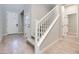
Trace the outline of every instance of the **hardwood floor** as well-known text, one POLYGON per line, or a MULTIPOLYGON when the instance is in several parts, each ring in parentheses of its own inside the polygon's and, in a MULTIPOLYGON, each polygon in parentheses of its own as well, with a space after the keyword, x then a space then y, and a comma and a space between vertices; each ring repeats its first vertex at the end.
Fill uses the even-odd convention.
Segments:
POLYGON ((19 54, 25 53, 28 54, 29 53, 30 54, 34 53, 34 50, 32 46, 30 45, 28 44, 30 43, 27 43, 24 37, 22 36, 24 35, 19 34, 17 35, 8 35, 3 38, 0 44, 0 53, 3 54, 3 53, 14 54, 12 53, 16 54, 14 53, 19 54))
POLYGON ((79 40, 77 39, 75 38, 77 37, 70 37, 72 36, 69 37, 65 39, 63 38, 58 41, 58 42, 46 49, 43 53, 48 54, 54 54, 52 53, 57 54, 78 54, 79 52, 79 40))
MULTIPOLYGON (((19 35, 9 35, 4 37, 0 44, 0 54, 30 54, 34 53, 34 48, 28 43, 27 42, 23 36, 24 35, 19 34, 21 35, 17 34, 19 35)), ((79 52, 79 40, 77 39, 75 38, 77 37, 73 37, 71 36, 65 39, 66 38, 63 38, 59 39, 59 41, 45 50, 43 53, 46 54, 78 54, 79 52)))

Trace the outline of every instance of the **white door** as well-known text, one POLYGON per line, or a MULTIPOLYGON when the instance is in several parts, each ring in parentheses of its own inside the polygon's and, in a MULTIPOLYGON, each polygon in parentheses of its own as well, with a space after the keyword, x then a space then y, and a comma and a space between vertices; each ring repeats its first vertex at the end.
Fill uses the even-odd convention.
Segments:
POLYGON ((25 16, 24 23, 24 35, 29 38, 31 37, 30 26, 30 20, 29 16, 25 16))
POLYGON ((7 34, 19 33, 18 32, 18 17, 17 13, 9 12, 7 12, 7 34))

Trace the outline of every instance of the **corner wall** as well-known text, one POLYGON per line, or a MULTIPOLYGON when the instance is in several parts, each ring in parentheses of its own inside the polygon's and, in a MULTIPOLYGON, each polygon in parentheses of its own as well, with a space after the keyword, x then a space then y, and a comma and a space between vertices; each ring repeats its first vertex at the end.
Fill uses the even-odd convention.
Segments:
POLYGON ((1 16, 2 13, 0 8, 0 41, 2 37, 2 14, 1 16))

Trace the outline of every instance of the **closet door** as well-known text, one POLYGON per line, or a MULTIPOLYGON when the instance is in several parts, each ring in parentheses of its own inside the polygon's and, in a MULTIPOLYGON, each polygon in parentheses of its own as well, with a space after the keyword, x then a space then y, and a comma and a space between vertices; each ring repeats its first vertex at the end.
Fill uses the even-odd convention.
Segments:
POLYGON ((19 33, 18 32, 18 17, 17 13, 11 12, 7 12, 6 16, 7 14, 6 18, 7 16, 7 34, 19 33))

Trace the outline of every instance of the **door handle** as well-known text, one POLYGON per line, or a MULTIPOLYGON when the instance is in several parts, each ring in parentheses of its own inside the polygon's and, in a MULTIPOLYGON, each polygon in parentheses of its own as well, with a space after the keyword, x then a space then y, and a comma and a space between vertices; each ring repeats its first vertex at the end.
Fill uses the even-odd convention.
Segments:
POLYGON ((15 25, 18 27, 18 24, 15 25))

